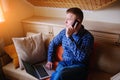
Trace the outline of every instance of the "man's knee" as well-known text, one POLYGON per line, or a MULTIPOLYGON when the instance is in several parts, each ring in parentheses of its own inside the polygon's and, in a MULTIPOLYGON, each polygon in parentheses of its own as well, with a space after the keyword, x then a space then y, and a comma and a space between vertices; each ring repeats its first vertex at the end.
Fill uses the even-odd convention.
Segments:
POLYGON ((67 73, 65 69, 64 69, 62 70, 61 71, 59 75, 60 80, 69 80, 67 79, 72 80, 74 80, 69 78, 70 77, 68 71, 67 73))

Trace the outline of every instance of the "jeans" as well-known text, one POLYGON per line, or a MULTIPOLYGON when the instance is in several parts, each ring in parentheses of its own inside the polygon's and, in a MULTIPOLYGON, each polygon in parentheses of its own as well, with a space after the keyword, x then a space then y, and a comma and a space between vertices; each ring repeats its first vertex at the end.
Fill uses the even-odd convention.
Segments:
POLYGON ((70 61, 63 61, 59 62, 59 63, 56 69, 56 70, 52 75, 50 80, 86 80, 87 76, 88 70, 86 67, 81 64, 74 64, 74 62, 70 61))

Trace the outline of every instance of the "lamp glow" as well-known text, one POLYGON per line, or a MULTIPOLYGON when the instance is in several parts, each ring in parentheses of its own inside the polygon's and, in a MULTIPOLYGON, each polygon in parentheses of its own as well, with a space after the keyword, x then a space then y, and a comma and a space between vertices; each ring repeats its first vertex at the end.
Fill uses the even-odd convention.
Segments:
POLYGON ((1 6, 0 7, 0 22, 6 21, 5 20, 3 14, 3 12, 1 6))

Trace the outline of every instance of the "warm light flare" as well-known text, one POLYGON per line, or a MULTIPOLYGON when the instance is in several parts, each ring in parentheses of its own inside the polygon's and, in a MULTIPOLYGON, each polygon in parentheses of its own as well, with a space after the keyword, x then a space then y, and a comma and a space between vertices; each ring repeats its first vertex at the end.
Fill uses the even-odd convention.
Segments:
POLYGON ((4 20, 3 12, 1 6, 0 7, 0 22, 3 22, 4 20))

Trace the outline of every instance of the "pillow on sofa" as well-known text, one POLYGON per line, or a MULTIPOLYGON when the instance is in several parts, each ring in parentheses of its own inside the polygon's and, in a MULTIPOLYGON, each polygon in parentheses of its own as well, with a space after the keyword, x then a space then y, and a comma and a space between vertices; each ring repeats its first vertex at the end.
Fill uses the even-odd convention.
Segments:
POLYGON ((4 51, 12 58, 14 67, 15 67, 15 69, 19 67, 19 64, 17 52, 16 52, 14 44, 12 44, 4 47, 4 51))
POLYGON ((20 69, 23 69, 24 67, 22 61, 22 60, 25 61, 30 62, 28 63, 34 64, 42 61, 46 59, 46 55, 43 41, 42 36, 42 34, 40 33, 38 34, 36 34, 31 36, 19 38, 13 38, 13 41, 18 55, 20 67, 20 69))
MULTIPOLYGON (((48 50, 48 46, 53 37, 54 36, 52 36, 42 33, 43 42, 44 42, 46 52, 48 50)), ((27 32, 26 36, 30 36, 38 33, 32 32, 27 32)))

